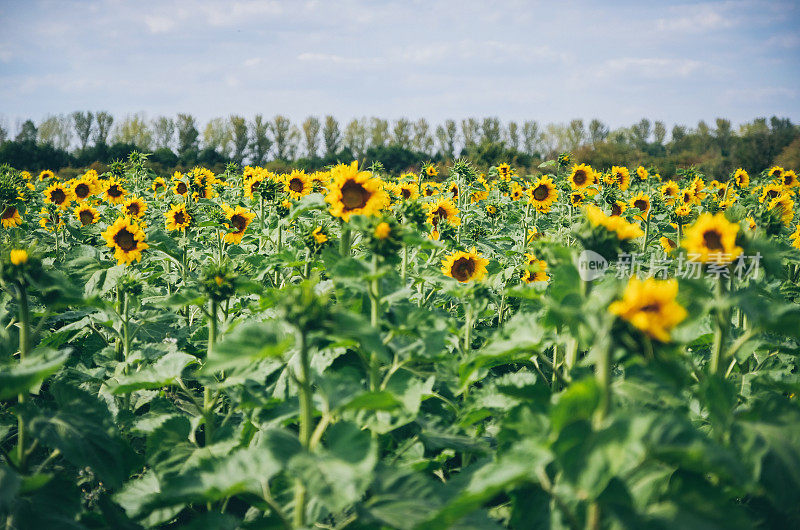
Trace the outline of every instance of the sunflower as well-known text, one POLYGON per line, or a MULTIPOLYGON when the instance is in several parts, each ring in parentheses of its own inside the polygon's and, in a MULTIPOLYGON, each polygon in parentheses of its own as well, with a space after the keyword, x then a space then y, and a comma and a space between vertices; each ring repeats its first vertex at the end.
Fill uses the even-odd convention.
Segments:
POLYGON ((117 180, 112 178, 107 183, 104 191, 105 199, 108 202, 112 204, 119 204, 123 202, 128 192, 117 180))
POLYGON ((647 218, 651 207, 651 202, 649 196, 641 192, 634 197, 630 199, 629 203, 632 208, 638 208, 642 213, 637 217, 643 220, 647 218))
POLYGON ((81 204, 76 207, 73 211, 76 218, 80 221, 82 226, 88 226, 86 225, 97 223, 100 217, 98 211, 89 204, 81 204))
POLYGON ((453 226, 460 226, 461 221, 458 208, 448 199, 441 199, 436 202, 426 204, 426 208, 428 209, 428 222, 435 228, 438 226, 439 222, 443 220, 448 222, 453 226))
POLYGON ((735 171, 733 176, 733 180, 736 186, 740 188, 748 188, 750 181, 747 171, 742 168, 740 168, 735 171))
POLYGON ((795 187, 800 186, 800 182, 794 170, 788 170, 783 173, 781 180, 784 187, 791 188, 795 187))
POLYGON ((157 177, 153 182, 150 188, 153 193, 156 197, 161 193, 165 192, 167 188, 167 185, 165 181, 162 177, 157 177))
POLYGON ((778 197, 783 192, 782 188, 779 184, 771 183, 764 186, 762 190, 761 194, 759 198, 759 202, 763 203, 766 201, 770 201, 778 197))
POLYGON ((675 201, 680 192, 680 190, 677 183, 673 181, 669 181, 660 188, 662 197, 667 205, 672 205, 675 201))
POLYGON ((411 200, 415 199, 419 196, 419 192, 418 185, 414 182, 408 182, 401 184, 397 185, 394 189, 395 194, 399 197, 404 200, 411 200))
POLYGON ((22 223, 22 219, 18 209, 15 205, 7 205, 3 210, 2 215, 0 215, 0 221, 4 228, 10 228, 18 226, 22 223))
POLYGON ((622 201, 615 201, 611 206, 611 216, 620 216, 628 207, 626 203, 622 201))
POLYGON ((479 202, 488 198, 490 192, 482 190, 472 192, 470 196, 470 203, 475 203, 479 202))
POLYGON ((659 241, 662 247, 667 254, 671 253, 677 246, 676 242, 666 236, 662 236, 659 241))
POLYGON ((780 178, 782 177, 784 172, 784 168, 777 166, 773 166, 773 167, 769 169, 767 173, 768 177, 773 178, 780 178))
POLYGON ((429 197, 440 193, 440 184, 433 182, 424 182, 422 186, 422 196, 429 197))
POLYGON ((41 171, 38 177, 38 180, 46 180, 57 179, 57 177, 52 170, 44 170, 42 171, 41 171))
POLYGON ((679 197, 680 204, 684 205, 699 204, 700 202, 699 198, 691 187, 688 187, 680 190, 679 197))
POLYGON ((558 192, 552 180, 547 176, 543 176, 536 181, 528 190, 529 201, 539 212, 547 212, 558 196, 558 192))
POLYGON ((298 200, 304 196, 310 194, 313 189, 313 184, 305 172, 298 170, 293 170, 290 174, 285 177, 284 189, 293 199, 298 200))
POLYGON ((243 183, 245 195, 248 198, 252 198, 254 194, 258 192, 261 184, 265 178, 263 171, 252 170, 253 172, 249 174, 245 173, 243 183))
POLYGON ((748 216, 745 220, 747 224, 747 228, 751 231, 755 230, 757 228, 757 224, 752 216, 748 216))
POLYGON ((582 192, 577 190, 570 193, 569 198, 570 204, 574 207, 578 207, 582 205, 585 198, 582 192))
POLYGON ((510 198, 515 201, 519 200, 523 197, 525 193, 525 189, 521 185, 516 182, 513 182, 511 187, 510 198))
POLYGON ((499 175, 502 180, 509 180, 510 175, 511 173, 511 169, 510 165, 506 163, 503 163, 497 166, 497 170, 499 175))
POLYGON ((641 165, 637 167, 636 172, 637 177, 642 181, 644 181, 648 179, 649 175, 649 171, 641 165))
POLYGON ((39 225, 46 230, 51 232, 55 229, 53 227, 59 228, 65 225, 63 218, 62 218, 57 211, 51 213, 44 207, 40 212, 40 216, 39 225))
POLYGON ((437 176, 439 172, 438 171, 436 167, 432 165, 428 165, 425 169, 425 171, 426 175, 430 177, 437 176))
POLYGON ((123 207, 122 209, 124 214, 133 218, 137 218, 138 219, 143 217, 147 208, 147 204, 141 199, 137 197, 132 197, 123 203, 123 207))
POLYGON ((800 249, 800 223, 798 223, 798 224, 795 231, 789 236, 792 241, 792 247, 800 249))
POLYGON ((485 266, 490 262, 475 251, 475 246, 469 252, 457 251, 451 254, 442 260, 442 265, 441 269, 444 274, 462 283, 473 280, 478 281, 484 277, 487 271, 485 266))
POLYGON ((312 235, 316 244, 321 245, 329 241, 328 234, 324 233, 322 227, 317 227, 312 231, 312 235))
POLYGON ((147 249, 148 245, 145 241, 146 236, 138 224, 128 218, 120 217, 101 234, 106 241, 108 247, 114 249, 114 255, 119 264, 129 264, 135 260, 140 262, 142 250, 147 249))
POLYGON ((72 201, 72 191, 64 185, 58 182, 57 182, 44 189, 45 203, 49 203, 54 205, 60 209, 66 209, 72 201))
POLYGON ((524 253, 525 259, 524 268, 521 279, 526 283, 546 281, 550 278, 546 272, 547 264, 544 260, 539 259, 530 253, 524 253))
POLYGON ((715 214, 703 213, 691 226, 686 229, 685 239, 682 243, 689 253, 697 255, 699 260, 704 263, 711 263, 722 265, 729 263, 742 253, 742 248, 736 245, 736 237, 740 225, 729 222, 722 213, 715 214))
POLYGON ((568 178, 570 184, 573 189, 582 189, 594 184, 595 182, 595 174, 593 169, 587 164, 582 164, 578 165, 574 165, 570 175, 568 178))
POLYGON ((617 187, 620 191, 626 191, 630 184, 630 170, 626 167, 612 166, 610 173, 604 180, 609 185, 613 187, 617 187))
POLYGON ((172 189, 175 194, 186 197, 189 192, 189 187, 187 183, 182 180, 177 180, 173 186, 172 189))
POLYGON ((643 236, 644 232, 637 224, 633 224, 619 216, 608 216, 598 207, 594 205, 587 205, 585 209, 587 217, 591 225, 596 226, 601 226, 607 230, 615 233, 620 240, 633 239, 643 236))
POLYGON ((16 266, 23 265, 28 262, 29 256, 27 251, 23 249, 12 249, 9 254, 9 259, 12 264, 16 266))
POLYGON ((790 224, 794 216, 794 202, 789 193, 783 193, 770 201, 768 209, 775 212, 779 217, 782 223, 787 226, 790 224))
POLYGON ((181 203, 179 204, 173 204, 169 210, 165 214, 166 219, 165 228, 170 231, 179 230, 183 231, 192 224, 192 216, 187 212, 185 203, 181 203))
POLYGON ((333 216, 342 218, 346 222, 353 215, 375 215, 389 205, 390 200, 383 187, 383 182, 378 178, 373 176, 371 172, 358 170, 357 162, 355 161, 349 165, 343 164, 335 166, 331 171, 333 179, 328 188, 329 192, 325 200, 331 205, 330 212, 333 216))
POLYGON ((87 174, 79 179, 74 181, 71 187, 74 199, 78 202, 82 202, 97 192, 97 187, 94 179, 87 174))
POLYGON ((255 217, 255 213, 240 206, 232 208, 227 204, 223 202, 222 207, 228 220, 225 227, 234 229, 234 231, 226 234, 224 241, 230 244, 239 244, 243 237, 244 232, 255 217))
POLYGON ((686 309, 676 302, 678 287, 677 280, 673 279, 663 281, 650 278, 643 281, 633 275, 629 280, 621 299, 609 304, 609 312, 620 317, 652 338, 662 342, 670 342, 670 331, 687 317, 686 309))
POLYGON ((459 188, 457 182, 453 182, 448 186, 448 190, 454 200, 457 200, 459 195, 459 188))

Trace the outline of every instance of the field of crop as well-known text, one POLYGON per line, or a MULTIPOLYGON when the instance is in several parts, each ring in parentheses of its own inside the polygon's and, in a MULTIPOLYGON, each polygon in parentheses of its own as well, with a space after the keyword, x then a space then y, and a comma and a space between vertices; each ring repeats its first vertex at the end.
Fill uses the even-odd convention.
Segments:
POLYGON ((593 168, 562 155, 529 176, 505 164, 480 172, 464 159, 393 177, 377 165, 338 164, 322 172, 278 174, 256 167, 156 175, 141 154, 65 182, 50 170, 37 174, 0 167, 0 526, 9 529, 92 528, 573 528, 800 528, 800 235, 796 203, 800 182, 794 171, 776 166, 750 176, 743 169, 713 178, 689 169, 662 176, 652 167, 593 168))

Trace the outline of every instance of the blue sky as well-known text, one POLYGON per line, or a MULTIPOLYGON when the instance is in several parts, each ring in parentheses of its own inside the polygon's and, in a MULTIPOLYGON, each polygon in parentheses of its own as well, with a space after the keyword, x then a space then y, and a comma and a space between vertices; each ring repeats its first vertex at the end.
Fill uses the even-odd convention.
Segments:
POLYGON ((333 114, 342 120, 364 116, 424 118, 436 123, 448 118, 497 116, 504 120, 534 119, 542 123, 599 118, 613 127, 629 125, 642 117, 689 125, 723 116, 737 123, 775 114, 800 122, 800 4, 792 1, 651 2, 434 1, 209 1, 162 0, 157 2, 4 0, 0 5, 0 113, 10 125, 20 117, 44 118, 48 114, 81 110, 108 110, 118 116, 143 111, 150 117, 190 111, 201 120, 236 113, 247 116, 285 114, 298 121, 308 115, 333 114))

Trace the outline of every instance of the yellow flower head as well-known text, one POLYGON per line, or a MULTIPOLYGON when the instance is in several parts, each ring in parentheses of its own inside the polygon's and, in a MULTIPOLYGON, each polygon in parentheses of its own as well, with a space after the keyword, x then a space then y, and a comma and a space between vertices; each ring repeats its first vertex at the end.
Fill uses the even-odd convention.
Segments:
POLYGON ((677 249, 677 244, 671 239, 665 236, 662 236, 659 241, 662 247, 667 254, 671 253, 676 247, 677 249))
POLYGON ((13 205, 10 205, 5 207, 0 215, 0 223, 1 221, 4 228, 10 228, 18 226, 22 223, 22 219, 17 207, 13 205))
POLYGON ((630 184, 630 170, 626 167, 612 166, 610 173, 604 180, 607 185, 618 188, 619 190, 623 191, 627 190, 630 184))
POLYGON ((27 251, 23 249, 12 249, 9 256, 10 260, 13 265, 18 266, 27 263, 29 257, 27 251))
POLYGON ((320 245, 328 241, 329 239, 327 234, 323 233, 321 227, 317 227, 312 231, 312 235, 316 243, 320 245))
POLYGON ((428 165, 426 169, 425 168, 426 175, 431 177, 436 176, 439 174, 438 170, 435 166, 431 165, 428 165))
POLYGON ((107 246, 114 249, 114 255, 119 264, 129 264, 135 260, 140 262, 142 254, 142 250, 147 249, 148 245, 145 241, 146 237, 140 226, 130 219, 124 217, 120 217, 102 233, 103 238, 107 241, 107 246))
POLYGON ((454 226, 460 226, 461 221, 458 208, 448 199, 439 199, 437 202, 425 204, 428 211, 428 222, 435 228, 437 227, 440 221, 445 221, 454 226))
POLYGON ((100 217, 98 211, 89 204, 81 204, 76 207, 73 212, 75 216, 80 222, 82 226, 86 226, 92 224, 97 223, 100 217))
POLYGON ((640 192, 640 193, 632 198, 629 203, 630 207, 637 208, 643 212, 637 217, 640 219, 645 219, 648 217, 651 205, 650 199, 649 195, 640 192))
POLYGON ((147 208, 147 204, 140 198, 136 197, 132 197, 132 198, 124 202, 123 205, 122 210, 125 215, 138 219, 143 217, 147 208))
POLYGON ((676 182, 672 181, 667 181, 660 189, 662 197, 667 205, 672 205, 680 192, 680 190, 676 182))
POLYGON ((385 222, 380 222, 375 229, 373 234, 375 238, 383 240, 389 237, 391 230, 391 228, 389 224, 385 222))
POLYGON ((404 200, 411 200, 415 199, 419 197, 419 188, 416 182, 408 182, 401 184, 397 185, 394 189, 395 194, 399 197, 404 200))
POLYGON ((82 202, 92 196, 97 192, 97 186, 95 180, 87 174, 72 183, 72 190, 74 199, 78 202, 82 202))
POLYGON ((768 206, 768 209, 777 213, 784 225, 789 226, 794 216, 794 202, 788 193, 783 193, 771 200, 768 206))
POLYGON ((525 263, 524 261, 525 268, 523 271, 521 279, 526 283, 545 281, 549 280, 549 277, 546 271, 547 267, 547 263, 543 260, 538 259, 536 256, 530 253, 525 253, 525 263))
POLYGON ((442 260, 442 265, 441 269, 444 274, 463 283, 474 280, 477 281, 481 280, 487 272, 486 267, 489 261, 476 252, 475 246, 469 252, 457 251, 451 254, 442 260))
POLYGON ((293 199, 298 200, 304 196, 310 194, 313 189, 313 184, 309 176, 305 174, 305 172, 298 170, 293 170, 290 174, 285 177, 284 189, 293 199))
POLYGON ((44 202, 52 204, 56 206, 60 209, 66 209, 72 201, 72 192, 68 187, 58 182, 56 182, 44 190, 44 194, 45 198, 44 202))
POLYGON ((800 186, 800 182, 794 170, 787 170, 782 174, 781 178, 781 182, 784 187, 790 188, 794 188, 800 186))
POLYGON ((768 177, 773 178, 780 178, 782 177, 785 169, 779 166, 773 166, 773 167, 769 169, 767 173, 768 177))
POLYGON ((573 189, 582 189, 595 184, 596 180, 594 170, 588 164, 581 164, 579 165, 574 165, 570 175, 568 178, 570 185, 573 189))
POLYGON ((749 187, 750 180, 747 171, 742 168, 738 168, 735 172, 733 176, 733 180, 736 186, 740 188, 745 188, 749 187))
POLYGON ((728 221, 721 212, 717 214, 704 213, 696 220, 694 224, 687 228, 682 245, 686 248, 690 255, 696 255, 696 259, 704 263, 712 263, 723 265, 730 263, 742 253, 742 248, 736 245, 736 237, 739 229, 739 225, 728 221))
POLYGON ((358 170, 357 161, 349 165, 341 164, 334 167, 331 171, 332 181, 329 185, 326 200, 331 206, 330 213, 335 217, 339 217, 346 221, 353 215, 364 215, 369 216, 376 215, 390 204, 389 198, 383 187, 383 182, 378 178, 373 176, 371 172, 358 170))
POLYGON ((167 185, 165 181, 162 177, 157 177, 153 182, 151 186, 151 190, 156 197, 160 194, 165 192, 167 188, 167 185))
POLYGON ((533 205, 539 212, 547 212, 558 197, 558 192, 552 180, 547 176, 541 176, 528 190, 528 197, 529 203, 533 205))
POLYGON ((643 181, 648 179, 649 175, 649 173, 646 168, 642 166, 638 166, 636 170, 636 173, 639 179, 643 181))
POLYGON ((226 227, 234 231, 226 234, 224 241, 231 244, 239 244, 243 237, 244 232, 255 217, 255 213, 240 206, 232 208, 228 205, 223 203, 222 207, 228 220, 226 227))
POLYGON ((53 171, 49 170, 44 170, 42 171, 41 171, 38 177, 39 180, 46 180, 57 179, 57 178, 53 171))
POLYGON ((113 178, 106 182, 106 187, 104 191, 104 196, 106 201, 112 204, 121 204, 125 199, 128 192, 117 180, 113 178))
POLYGON ((183 231, 184 230, 191 225, 192 219, 191 215, 187 212, 185 203, 178 204, 173 204, 170 209, 165 214, 166 221, 165 222, 165 228, 170 231, 179 230, 183 231))
POLYGON ((622 300, 615 301, 609 307, 609 311, 627 321, 636 328, 651 337, 662 342, 670 342, 670 331, 687 317, 687 312, 676 300, 678 289, 678 282, 674 279, 662 281, 650 278, 643 281, 632 275, 625 289, 622 300))
POLYGON ((798 224, 795 231, 789 236, 792 242, 792 247, 800 249, 800 223, 798 223, 798 224))
POLYGON ((621 240, 634 239, 644 235, 644 231, 637 225, 631 223, 619 216, 607 216, 599 207, 592 205, 587 205, 585 209, 588 220, 594 226, 601 226, 607 230, 613 232, 621 240))

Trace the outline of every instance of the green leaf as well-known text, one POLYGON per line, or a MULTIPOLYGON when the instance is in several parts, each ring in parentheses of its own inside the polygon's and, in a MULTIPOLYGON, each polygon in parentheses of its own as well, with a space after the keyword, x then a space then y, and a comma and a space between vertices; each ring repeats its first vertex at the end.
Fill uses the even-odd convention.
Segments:
POLYGON ((280 323, 274 319, 261 322, 248 322, 238 326, 230 333, 225 335, 213 348, 203 368, 203 373, 213 373, 234 368, 241 368, 263 359, 281 357, 292 345, 294 336, 286 333, 280 323))
POLYGON ((8 399, 29 391, 60 369, 68 359, 70 350, 57 351, 45 348, 36 350, 20 362, 12 362, 0 367, 0 399, 8 399))
POLYGON ((565 426, 572 422, 591 418, 600 401, 600 390, 594 378, 587 378, 573 383, 563 392, 558 397, 552 408, 550 415, 552 428, 557 433, 565 426))
POLYGON ((113 394, 129 393, 137 390, 162 388, 174 384, 187 366, 198 363, 197 357, 181 352, 171 352, 156 360, 152 365, 147 366, 132 374, 120 376, 116 379, 116 384, 112 380, 108 384, 113 394))

